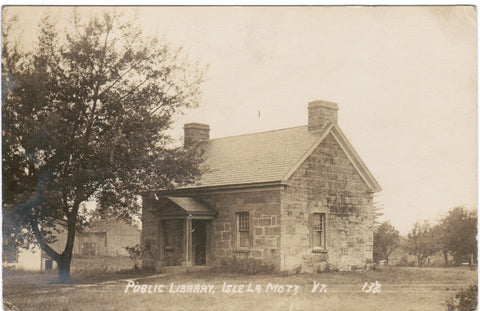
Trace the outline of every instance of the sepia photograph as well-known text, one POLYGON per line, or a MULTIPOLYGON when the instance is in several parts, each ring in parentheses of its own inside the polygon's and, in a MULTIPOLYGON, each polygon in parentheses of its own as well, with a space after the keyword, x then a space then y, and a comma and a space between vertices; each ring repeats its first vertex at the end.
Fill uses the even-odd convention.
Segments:
POLYGON ((477 87, 477 9, 475 5, 237 6, 24 6, 3 5, 1 21, 2 112, 2 282, 3 310, 19 311, 36 310, 427 310, 478 310, 477 233, 478 184, 477 87))

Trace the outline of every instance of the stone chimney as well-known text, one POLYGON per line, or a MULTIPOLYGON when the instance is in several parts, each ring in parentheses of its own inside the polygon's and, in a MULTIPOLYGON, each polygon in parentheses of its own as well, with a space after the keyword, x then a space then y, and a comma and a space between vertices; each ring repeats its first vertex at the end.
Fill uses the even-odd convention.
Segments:
POLYGON ((337 115, 338 107, 337 103, 330 102, 318 100, 316 100, 308 103, 308 131, 314 131, 319 130, 325 127, 329 122, 336 123, 337 121, 337 115))
POLYGON ((184 148, 197 147, 203 143, 207 143, 209 139, 209 133, 210 129, 209 125, 205 124, 197 123, 188 123, 184 125, 184 148))

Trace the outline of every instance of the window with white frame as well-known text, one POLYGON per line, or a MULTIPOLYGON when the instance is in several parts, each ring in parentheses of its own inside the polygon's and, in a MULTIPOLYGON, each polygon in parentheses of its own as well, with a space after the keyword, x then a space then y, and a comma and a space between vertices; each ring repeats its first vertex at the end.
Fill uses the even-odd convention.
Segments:
POLYGON ((325 248, 325 214, 323 213, 314 213, 313 216, 313 247, 320 248, 325 248))
POLYGON ((249 220, 249 213, 247 212, 238 212, 240 213, 236 213, 237 221, 237 243, 238 247, 243 248, 250 247, 249 220))

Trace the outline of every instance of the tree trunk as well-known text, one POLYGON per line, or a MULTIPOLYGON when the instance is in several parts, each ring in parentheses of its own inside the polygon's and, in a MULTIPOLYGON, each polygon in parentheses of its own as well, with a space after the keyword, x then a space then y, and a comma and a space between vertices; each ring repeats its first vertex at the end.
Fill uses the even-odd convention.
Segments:
POLYGON ((75 236, 76 222, 76 216, 72 218, 72 215, 69 215, 67 225, 68 223, 67 230, 67 239, 64 251, 61 255, 59 260, 57 261, 58 267, 58 281, 61 283, 65 283, 70 281, 70 267, 72 256, 75 236))
POLYGON ((63 283, 70 281, 70 267, 75 237, 77 217, 78 210, 80 205, 81 201, 79 200, 73 209, 69 213, 68 208, 64 208, 67 219, 67 239, 64 251, 60 254, 50 247, 45 241, 41 231, 39 227, 38 221, 36 217, 30 217, 30 224, 34 234, 42 250, 53 260, 57 262, 58 270, 58 282, 63 283))
POLYGON ((444 261, 445 259, 445 264, 447 267, 449 263, 448 260, 448 253, 447 251, 443 251, 444 261))
POLYGON ((70 268, 71 258, 70 256, 68 257, 63 257, 57 262, 58 268, 58 282, 61 283, 66 283, 70 281, 70 268))

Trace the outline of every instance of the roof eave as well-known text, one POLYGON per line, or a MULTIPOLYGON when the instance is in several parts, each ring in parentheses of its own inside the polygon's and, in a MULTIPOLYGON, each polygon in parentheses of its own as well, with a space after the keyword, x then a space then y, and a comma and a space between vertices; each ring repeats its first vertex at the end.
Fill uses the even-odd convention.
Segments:
POLYGON ((205 186, 196 186, 180 188, 175 189, 171 190, 165 190, 151 191, 163 196, 170 194, 178 194, 188 192, 208 192, 228 190, 246 190, 252 188, 259 188, 276 187, 283 186, 289 183, 283 180, 277 180, 279 181, 256 182, 252 183, 234 184, 225 185, 205 186))
POLYGON ((331 131, 333 136, 337 141, 344 152, 349 159, 352 164, 370 189, 370 192, 379 192, 383 189, 381 187, 373 175, 363 161, 338 125, 335 124, 331 131))

